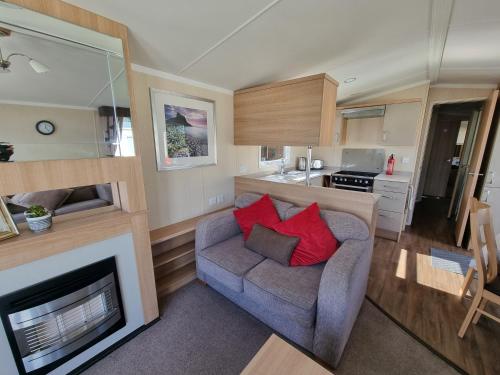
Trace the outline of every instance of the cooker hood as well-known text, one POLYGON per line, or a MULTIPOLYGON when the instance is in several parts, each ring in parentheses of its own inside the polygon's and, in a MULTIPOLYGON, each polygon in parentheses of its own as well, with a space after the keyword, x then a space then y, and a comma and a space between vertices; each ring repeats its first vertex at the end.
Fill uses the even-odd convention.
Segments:
POLYGON ((385 114, 385 104, 380 106, 375 106, 355 108, 350 108, 342 110, 341 113, 344 118, 349 119, 371 118, 376 117, 383 117, 385 114))

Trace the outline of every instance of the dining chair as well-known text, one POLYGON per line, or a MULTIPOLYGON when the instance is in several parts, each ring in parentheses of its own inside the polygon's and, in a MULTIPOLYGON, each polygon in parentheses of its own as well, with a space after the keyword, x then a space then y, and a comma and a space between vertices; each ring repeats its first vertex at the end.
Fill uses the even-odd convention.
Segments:
POLYGON ((496 304, 500 305, 500 278, 498 274, 497 253, 497 247, 492 222, 490 206, 482 202, 480 202, 475 198, 471 198, 470 218, 471 240, 478 278, 478 282, 477 291, 472 301, 471 305, 459 331, 458 336, 462 339, 472 321, 476 325, 482 314, 500 323, 500 318, 486 311, 485 308, 488 302, 492 302, 496 304), (486 253, 482 250, 486 247, 486 253))
MULTIPOLYGON (((470 288, 470 286, 474 278, 474 276, 477 271, 477 267, 475 258, 473 257, 469 263, 467 272, 464 281, 463 285, 460 290, 460 294, 462 298, 466 295, 470 288)), ((500 233, 498 233, 495 238, 495 241, 497 245, 497 259, 497 263, 500 263, 500 248, 497 244, 500 244, 500 233)), ((488 263, 487 250, 486 246, 483 246, 482 249, 486 267, 488 267, 488 263)))

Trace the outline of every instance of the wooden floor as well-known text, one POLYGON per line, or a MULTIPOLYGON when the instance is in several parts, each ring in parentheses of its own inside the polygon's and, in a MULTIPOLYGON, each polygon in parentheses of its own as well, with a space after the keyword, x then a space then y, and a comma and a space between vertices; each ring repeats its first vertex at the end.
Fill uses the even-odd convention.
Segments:
POLYGON ((463 249, 455 248, 451 223, 445 218, 448 200, 424 199, 416 208, 413 225, 404 232, 399 243, 384 239, 376 238, 374 252, 374 258, 371 270, 368 291, 369 297, 396 320, 416 335, 427 344, 466 372, 472 374, 500 374, 500 324, 483 317, 476 326, 472 325, 463 340, 456 335, 470 305, 471 299, 467 298, 462 301, 458 295, 463 279, 460 275, 432 268, 430 262, 430 247, 436 247, 442 249, 466 253, 463 249))

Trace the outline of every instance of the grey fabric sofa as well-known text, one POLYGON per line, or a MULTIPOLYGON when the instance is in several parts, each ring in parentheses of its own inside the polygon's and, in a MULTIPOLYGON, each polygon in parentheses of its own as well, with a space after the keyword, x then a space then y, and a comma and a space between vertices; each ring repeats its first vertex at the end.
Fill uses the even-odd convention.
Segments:
MULTIPOLYGON (((73 188, 73 192, 60 207, 54 210, 53 215, 55 216, 92 209, 111 205, 113 202, 112 192, 110 184, 101 184, 99 185, 95 185, 73 188)), ((25 222, 26 220, 24 213, 25 209, 20 209, 22 210, 12 212, 9 203, 7 206, 15 223, 18 224, 25 222)))
MULTIPOLYGON (((242 234, 231 210, 211 215, 198 223, 196 230, 196 251, 197 277, 278 332, 314 354, 335 368, 338 364, 365 296, 373 248, 373 242, 367 225, 352 214, 322 210, 321 215, 342 245, 326 263, 304 267, 287 267, 245 248, 242 234)), ((282 220, 292 217, 303 209, 286 202, 272 199, 282 220)), ((245 193, 235 200, 235 207, 245 207, 259 199, 261 195, 245 193)))

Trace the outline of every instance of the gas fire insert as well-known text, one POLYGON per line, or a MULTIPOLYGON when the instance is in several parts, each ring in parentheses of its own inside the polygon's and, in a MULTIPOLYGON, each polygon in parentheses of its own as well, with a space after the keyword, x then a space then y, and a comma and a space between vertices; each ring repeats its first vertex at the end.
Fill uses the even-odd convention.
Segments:
POLYGON ((121 296, 115 258, 112 257, 7 295, 0 298, 0 315, 20 374, 41 375, 49 372, 126 325, 126 321, 121 296))

